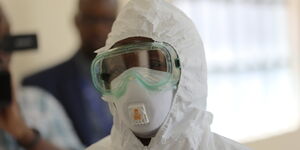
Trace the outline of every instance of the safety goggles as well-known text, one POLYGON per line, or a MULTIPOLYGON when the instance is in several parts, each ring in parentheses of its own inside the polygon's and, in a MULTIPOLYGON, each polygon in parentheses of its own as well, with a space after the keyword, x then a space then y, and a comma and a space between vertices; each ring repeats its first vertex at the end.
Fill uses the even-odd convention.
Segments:
POLYGON ((93 83, 97 90, 104 95, 113 95, 117 97, 121 96, 124 92, 126 88, 127 83, 131 80, 135 79, 139 81, 146 87, 151 90, 161 90, 167 85, 177 85, 179 80, 180 72, 180 64, 178 56, 176 52, 173 47, 166 43, 162 42, 146 42, 142 43, 127 45, 118 47, 99 53, 95 58, 92 63, 91 68, 93 83), (120 81, 116 85, 116 80, 120 81))

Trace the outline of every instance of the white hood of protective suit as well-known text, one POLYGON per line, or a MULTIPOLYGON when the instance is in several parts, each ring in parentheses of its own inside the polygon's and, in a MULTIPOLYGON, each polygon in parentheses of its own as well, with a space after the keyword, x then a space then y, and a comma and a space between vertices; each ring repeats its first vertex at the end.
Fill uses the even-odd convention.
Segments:
POLYGON ((177 91, 174 97, 171 109, 165 121, 156 135, 150 142, 149 146, 144 146, 136 137, 121 121, 112 103, 109 105, 114 119, 114 124, 110 136, 96 143, 87 149, 94 150, 140 150, 144 149, 157 150, 246 150, 247 148, 226 138, 210 132, 210 125, 212 122, 212 114, 206 111, 207 87, 207 73, 205 57, 203 45, 200 37, 192 21, 178 9, 169 3, 163 0, 131 0, 121 11, 113 25, 112 30, 108 37, 105 47, 102 48, 95 52, 108 50, 115 43, 123 39, 130 37, 149 37, 156 41, 166 42, 173 46, 177 52, 179 56, 181 64, 181 75, 177 91))

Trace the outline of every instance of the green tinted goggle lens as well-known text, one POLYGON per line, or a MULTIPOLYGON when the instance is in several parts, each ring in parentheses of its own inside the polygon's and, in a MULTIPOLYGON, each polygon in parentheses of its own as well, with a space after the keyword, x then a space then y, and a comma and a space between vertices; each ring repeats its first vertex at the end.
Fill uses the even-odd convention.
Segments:
POLYGON ((102 73, 100 74, 101 78, 104 82, 105 86, 106 89, 110 89, 111 81, 127 70, 134 67, 141 67, 155 70, 167 72, 167 68, 166 58, 164 54, 161 51, 157 50, 137 50, 139 51, 134 51, 129 53, 121 54, 103 59, 101 67, 102 73))
MULTIPOLYGON (((98 54, 94 60, 92 64, 91 69, 93 80, 95 87, 104 95, 108 94, 112 94, 111 89, 111 82, 124 72, 132 68, 144 68, 169 73, 170 75, 166 76, 166 79, 162 79, 161 81, 157 81, 157 83, 152 82, 147 85, 152 85, 157 88, 157 85, 161 85, 162 81, 170 81, 175 84, 178 82, 180 73, 180 66, 176 52, 172 47, 165 43, 157 42, 147 42, 145 43, 135 44, 127 46, 123 46, 112 49, 98 54)), ((142 77, 138 79, 145 79, 148 77, 142 77)), ((147 76, 151 78, 151 73, 147 76)))

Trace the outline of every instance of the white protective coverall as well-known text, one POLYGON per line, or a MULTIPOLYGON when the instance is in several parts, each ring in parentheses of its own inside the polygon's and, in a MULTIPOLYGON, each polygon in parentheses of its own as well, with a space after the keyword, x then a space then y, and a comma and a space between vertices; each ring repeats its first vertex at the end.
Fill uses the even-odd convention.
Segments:
POLYGON ((117 114, 114 105, 110 103, 110 109, 114 119, 114 123, 112 128, 111 135, 96 143, 89 147, 88 150, 248 150, 248 148, 231 140, 214 133, 210 132, 210 125, 212 122, 212 114, 206 111, 207 85, 207 71, 204 50, 202 42, 197 30, 192 22, 183 12, 164 0, 131 0, 122 9, 113 25, 112 30, 108 37, 105 47, 98 50, 98 52, 110 49, 113 44, 123 39, 130 37, 148 37, 158 41, 166 42, 172 45, 178 53, 181 64, 181 75, 177 91, 174 97, 171 109, 166 119, 148 146, 144 146, 134 134, 122 122, 117 114))

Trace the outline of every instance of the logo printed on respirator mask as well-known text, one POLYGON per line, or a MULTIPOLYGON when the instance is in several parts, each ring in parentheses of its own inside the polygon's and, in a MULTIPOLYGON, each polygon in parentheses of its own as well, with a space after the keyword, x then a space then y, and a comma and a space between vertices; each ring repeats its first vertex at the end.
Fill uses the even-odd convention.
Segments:
POLYGON ((133 104, 128 106, 128 114, 131 121, 134 125, 144 125, 149 123, 149 121, 145 106, 144 104, 133 104))

